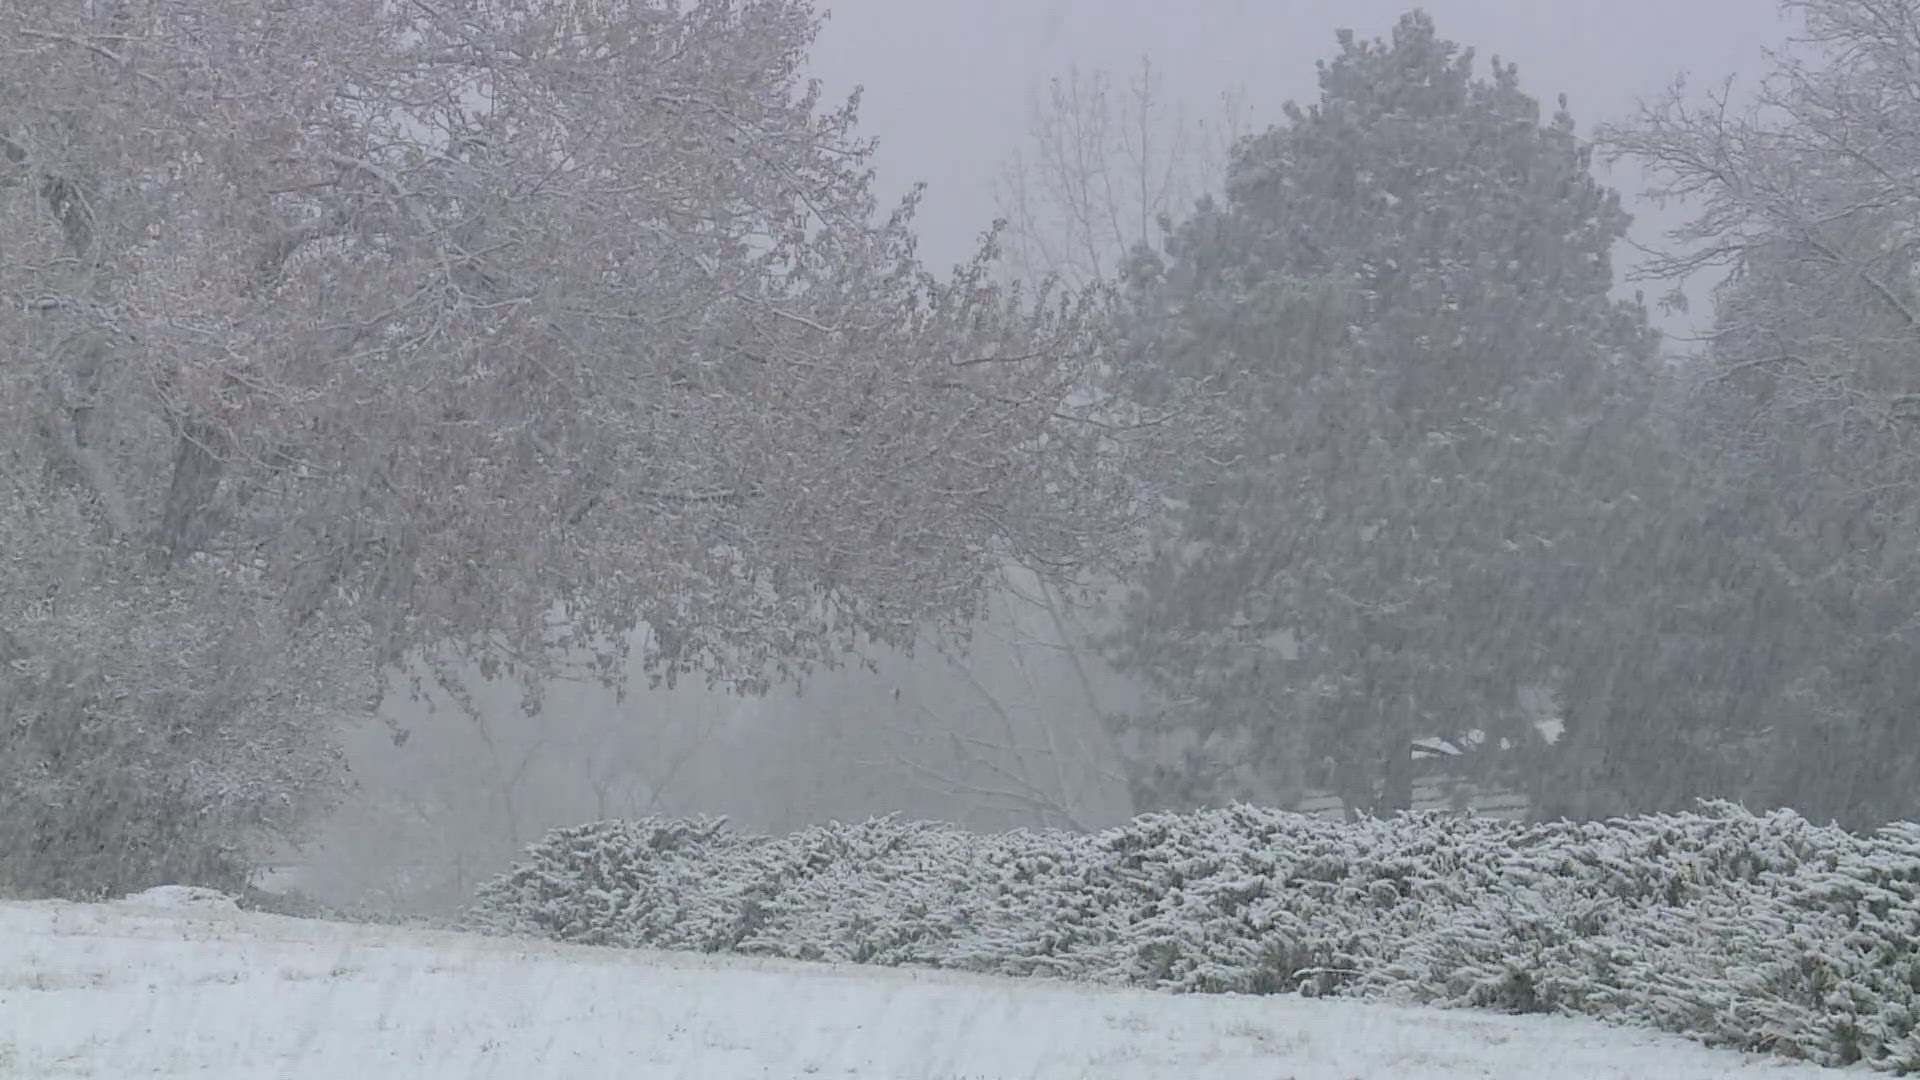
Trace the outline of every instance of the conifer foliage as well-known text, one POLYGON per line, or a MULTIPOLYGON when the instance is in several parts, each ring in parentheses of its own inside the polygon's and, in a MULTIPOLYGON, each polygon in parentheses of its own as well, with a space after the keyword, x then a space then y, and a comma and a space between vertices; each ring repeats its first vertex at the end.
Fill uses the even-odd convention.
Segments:
POLYGON ((1863 1063, 1893 1071, 1920 1071, 1920 831, 1903 822, 1864 838, 1781 811, 1758 817, 1727 802, 1683 814, 1531 825, 1430 813, 1344 823, 1245 805, 1187 814, 1149 814, 1099 834, 1024 831, 990 835, 895 819, 812 827, 781 838, 735 834, 715 819, 602 822, 549 832, 513 869, 481 887, 471 918, 480 927, 579 942, 1075 978, 1176 991, 1368 996, 1453 1006, 1576 1015, 1647 1024, 1704 1041, 1836 1065, 1863 1063))
POLYGON ((1597 450, 1642 409, 1652 338, 1640 307, 1613 300, 1610 250, 1628 224, 1614 194, 1597 182, 1565 108, 1544 121, 1510 64, 1477 78, 1470 53, 1441 38, 1423 13, 1403 17, 1388 42, 1341 35, 1339 56, 1321 66, 1319 101, 1236 147, 1223 202, 1204 201, 1169 233, 1164 255, 1142 252, 1132 265, 1129 362, 1208 381, 1232 403, 1228 445, 1174 506, 1173 531, 1128 610, 1118 655, 1159 687, 1166 709, 1131 725, 1149 761, 1147 799, 1291 798, 1308 782, 1337 789, 1352 806, 1406 808, 1414 736, 1482 734, 1522 746, 1535 736, 1520 721, 1516 689, 1530 678, 1548 681, 1560 598, 1581 595, 1579 548, 1620 497, 1618 474, 1597 450))

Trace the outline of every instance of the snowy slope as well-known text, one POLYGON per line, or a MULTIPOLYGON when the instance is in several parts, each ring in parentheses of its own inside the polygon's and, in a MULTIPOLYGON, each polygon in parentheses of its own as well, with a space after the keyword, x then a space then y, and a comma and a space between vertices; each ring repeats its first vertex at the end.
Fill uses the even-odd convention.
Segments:
POLYGON ((1573 1020, 1424 1010, 1325 1000, 1165 995, 1025 979, 615 950, 274 917, 159 893, 144 904, 0 903, 0 1078, 79 1077, 319 1078, 323 1079, 633 1077, 645 1080, 828 1077, 864 1080, 1299 1080, 1523 1078, 1678 1080, 1868 1076, 1710 1050, 1678 1039, 1573 1020))

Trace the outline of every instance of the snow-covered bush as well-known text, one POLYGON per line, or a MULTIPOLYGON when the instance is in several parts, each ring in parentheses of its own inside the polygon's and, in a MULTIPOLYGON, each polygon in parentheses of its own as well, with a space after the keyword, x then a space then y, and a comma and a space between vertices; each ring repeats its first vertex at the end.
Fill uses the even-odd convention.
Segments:
POLYGON ((1920 825, 1892 825, 1867 838, 1811 824, 1786 810, 1759 818, 1731 804, 1709 803, 1698 813, 1587 823, 1522 824, 1433 813, 1350 824, 1247 806, 1185 814, 1151 814, 1095 835, 1023 831, 989 836, 894 818, 810 828, 782 838, 736 836, 719 821, 651 819, 558 829, 529 849, 525 863, 482 887, 472 918, 479 926, 582 942, 1059 976, 1180 991, 1365 995, 1448 1005, 1588 1015, 1660 1027, 1721 1045, 1900 1071, 1920 1068, 1920 825))
POLYGON ((720 819, 666 819, 651 817, 636 821, 611 821, 554 830, 529 851, 530 860, 480 887, 479 923, 486 927, 583 943, 717 951, 735 948, 751 926, 758 875, 752 872, 751 853, 768 841, 734 836, 720 819))
POLYGON ((160 576, 131 544, 104 541, 89 530, 81 499, 6 479, 36 473, 0 445, 0 896, 104 898, 169 883, 190 883, 238 893, 263 853, 301 839, 305 825, 344 791, 331 726, 370 686, 335 622, 322 615, 301 628, 234 564, 196 560, 160 576))

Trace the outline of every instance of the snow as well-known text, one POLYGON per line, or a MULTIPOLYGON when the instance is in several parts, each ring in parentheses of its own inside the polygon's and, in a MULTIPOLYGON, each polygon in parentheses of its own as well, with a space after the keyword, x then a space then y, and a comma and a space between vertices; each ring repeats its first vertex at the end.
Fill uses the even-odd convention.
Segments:
POLYGON ((235 898, 217 890, 194 886, 164 885, 154 887, 126 897, 122 903, 144 906, 163 907, 198 907, 234 910, 238 906, 235 898))
POLYGON ((1579 1020, 1409 1008, 1338 1000, 1218 995, 1180 996, 1031 979, 571 946, 531 940, 283 918, 195 902, 186 890, 163 890, 104 905, 45 902, 0 902, 0 1077, 407 1078, 641 1077, 706 1079, 827 1077, 862 1080, 1136 1080, 1205 1077, 1209 1080, 1446 1080, 1533 1076, 1632 1080, 1867 1075, 1709 1049, 1677 1038, 1579 1020))

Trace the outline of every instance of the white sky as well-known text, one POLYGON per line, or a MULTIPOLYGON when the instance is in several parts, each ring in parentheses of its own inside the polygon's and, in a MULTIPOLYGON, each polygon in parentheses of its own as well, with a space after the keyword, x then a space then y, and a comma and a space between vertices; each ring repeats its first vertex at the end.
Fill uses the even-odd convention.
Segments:
MULTIPOLYGON (((1288 98, 1305 102, 1317 96, 1314 63, 1335 53, 1335 30, 1345 27, 1367 38, 1387 35, 1410 0, 822 0, 831 16, 813 52, 814 69, 833 100, 864 84, 863 132, 880 140, 878 175, 888 198, 920 179, 930 184, 919 221, 926 261, 941 268, 963 259, 994 215, 991 182, 1025 134, 1029 94, 1073 64, 1127 75, 1145 53, 1164 74, 1170 94, 1201 114, 1232 86, 1244 89, 1257 127, 1274 122, 1288 98)), ((1762 49, 1783 43, 1791 27, 1772 0, 1427 0, 1441 36, 1474 48, 1482 73, 1490 56, 1519 63, 1521 85, 1549 111, 1562 91, 1581 130, 1631 115, 1638 99, 1656 94, 1683 71, 1696 89, 1762 71, 1762 49)), ((1674 217, 1657 218, 1635 198, 1638 176, 1623 167, 1610 176, 1639 220, 1635 239, 1651 243, 1674 217)))

